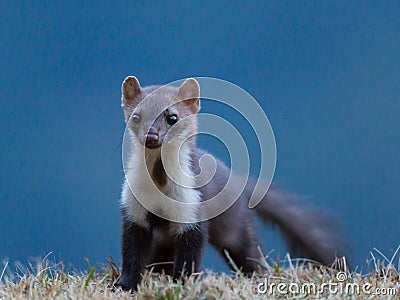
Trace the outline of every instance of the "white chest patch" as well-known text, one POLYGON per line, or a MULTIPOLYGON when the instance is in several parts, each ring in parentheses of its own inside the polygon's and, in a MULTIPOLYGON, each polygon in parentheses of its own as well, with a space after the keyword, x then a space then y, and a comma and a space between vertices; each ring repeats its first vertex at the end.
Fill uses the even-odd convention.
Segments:
POLYGON ((198 219, 198 212, 201 196, 198 190, 190 187, 195 185, 195 177, 192 172, 190 166, 190 150, 182 146, 180 150, 169 147, 168 151, 163 151, 163 163, 164 167, 171 176, 166 175, 166 182, 161 187, 157 187, 156 183, 151 179, 151 174, 155 164, 160 156, 160 151, 156 150, 151 150, 145 156, 143 147, 136 147, 125 169, 125 181, 123 185, 121 199, 121 206, 125 209, 129 220, 143 227, 149 227, 147 216, 149 211, 156 215, 172 221, 170 228, 175 234, 183 232, 192 227, 194 222, 198 219), (180 151, 174 153, 172 150, 180 151))

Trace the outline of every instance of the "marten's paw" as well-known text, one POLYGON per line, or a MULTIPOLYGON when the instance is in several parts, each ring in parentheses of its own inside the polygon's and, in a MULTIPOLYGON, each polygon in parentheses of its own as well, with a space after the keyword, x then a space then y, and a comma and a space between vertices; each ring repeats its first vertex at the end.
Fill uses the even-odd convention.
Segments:
POLYGON ((123 274, 119 279, 114 285, 114 290, 120 288, 125 291, 129 291, 132 293, 136 291, 137 289, 137 284, 139 284, 134 282, 136 281, 132 279, 127 276, 123 276, 123 274))

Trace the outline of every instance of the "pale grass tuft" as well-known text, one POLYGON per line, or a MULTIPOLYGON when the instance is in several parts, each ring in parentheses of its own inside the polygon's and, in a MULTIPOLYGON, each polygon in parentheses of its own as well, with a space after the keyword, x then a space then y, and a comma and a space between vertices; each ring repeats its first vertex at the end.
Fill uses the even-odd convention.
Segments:
POLYGON ((384 295, 384 299, 399 299, 399 265, 394 265, 395 257, 400 252, 398 247, 393 257, 389 259, 378 251, 374 250, 382 258, 381 262, 373 253, 372 260, 367 261, 367 266, 374 265, 374 269, 370 273, 363 275, 356 272, 350 272, 347 268, 346 260, 342 258, 338 259, 332 267, 319 266, 310 260, 292 259, 288 254, 282 261, 273 261, 267 255, 259 261, 262 272, 251 276, 244 276, 240 271, 230 274, 220 274, 210 271, 194 274, 187 279, 184 285, 180 283, 174 283, 169 276, 154 273, 150 269, 143 274, 143 280, 136 293, 132 294, 118 289, 114 290, 113 286, 120 274, 119 268, 111 257, 107 261, 108 265, 101 267, 97 265, 92 266, 87 259, 87 270, 79 272, 66 269, 63 262, 50 262, 47 256, 35 265, 30 264, 25 268, 18 265, 16 275, 12 275, 8 262, 1 268, 0 299, 164 299, 168 300, 179 299, 326 299, 381 299, 383 295, 357 293, 352 290, 348 293, 330 293, 328 289, 321 293, 302 294, 292 290, 285 294, 281 294, 276 289, 274 294, 260 294, 258 287, 267 281, 269 286, 280 283, 302 285, 313 284, 319 287, 328 282, 339 284, 337 269, 344 270, 346 280, 342 283, 343 287, 354 285, 371 285, 373 292, 378 288, 396 295, 384 295))

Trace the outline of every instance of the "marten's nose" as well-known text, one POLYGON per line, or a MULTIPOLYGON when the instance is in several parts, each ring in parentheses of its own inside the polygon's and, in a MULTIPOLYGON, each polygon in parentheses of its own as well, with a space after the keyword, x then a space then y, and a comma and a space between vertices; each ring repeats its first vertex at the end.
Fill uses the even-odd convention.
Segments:
POLYGON ((150 129, 148 133, 145 135, 146 141, 145 143, 146 147, 151 148, 155 148, 159 146, 159 137, 157 133, 153 130, 150 129))

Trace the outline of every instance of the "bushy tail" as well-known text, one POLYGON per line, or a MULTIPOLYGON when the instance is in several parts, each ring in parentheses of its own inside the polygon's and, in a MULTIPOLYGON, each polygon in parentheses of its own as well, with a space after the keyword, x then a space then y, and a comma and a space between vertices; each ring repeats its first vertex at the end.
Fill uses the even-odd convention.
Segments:
POLYGON ((331 218, 317 209, 305 206, 300 204, 296 196, 290 195, 271 187, 265 197, 255 208, 257 213, 264 222, 278 225, 287 242, 291 252, 303 258, 308 258, 319 262, 326 265, 333 263, 336 257, 342 256, 341 250, 343 249, 344 243, 339 237, 338 232, 338 224, 334 222, 331 218))

